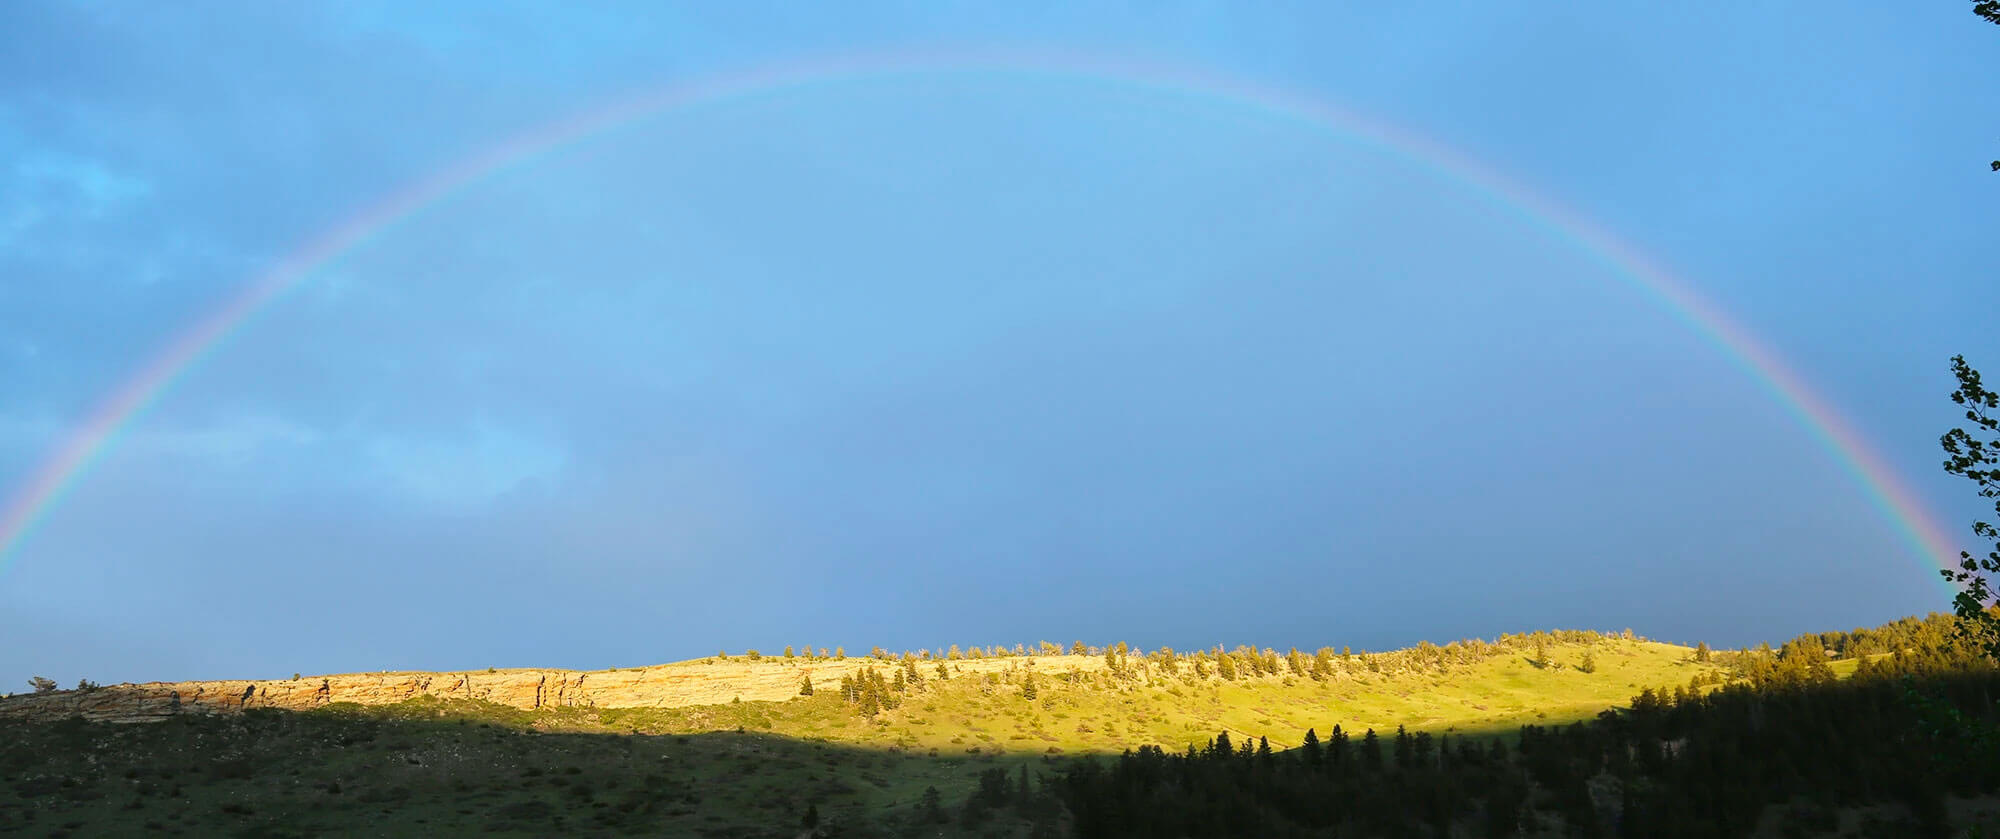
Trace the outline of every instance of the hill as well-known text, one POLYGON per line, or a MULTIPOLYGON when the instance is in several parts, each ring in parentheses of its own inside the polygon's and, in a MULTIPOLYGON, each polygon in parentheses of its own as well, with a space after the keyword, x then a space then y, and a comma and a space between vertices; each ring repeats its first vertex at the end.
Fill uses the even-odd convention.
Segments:
POLYGON ((514 670, 356 674, 262 681, 150 683, 0 698, 5 773, 20 798, 0 805, 0 829, 65 831, 308 834, 363 825, 379 835, 653 830, 720 836, 786 835, 813 806, 830 824, 863 825, 924 806, 927 794, 952 812, 995 772, 1049 779, 1067 758, 1155 745, 1178 751, 1225 731, 1285 748, 1307 729, 1392 732, 1398 725, 1452 736, 1511 734, 1523 724, 1583 720, 1624 704, 1640 689, 1722 677, 1690 647, 1582 632, 1557 632, 1367 654, 1262 650, 1034 655, 827 657, 722 657, 607 671, 514 670))
POLYGON ((537 724, 568 729, 692 733, 722 725, 867 745, 909 748, 981 747, 1003 751, 1117 751, 1140 744, 1182 747, 1225 730, 1292 746, 1307 727, 1369 728, 1480 732, 1512 729, 1522 724, 1586 719, 1627 702, 1641 688, 1685 684, 1695 677, 1721 673, 1688 647, 1584 632, 1556 632, 1370 654, 1260 650, 1091 654, 1013 655, 943 658, 920 654, 855 658, 731 656, 604 671, 508 670, 347 674, 280 679, 143 683, 0 698, 0 718, 52 720, 76 716, 106 722, 147 722, 189 713, 228 713, 257 708, 305 710, 341 704, 380 706, 416 699, 470 700, 534 713, 537 724), (824 698, 872 673, 884 682, 877 713, 851 713, 824 698), (808 679, 819 701, 799 695, 808 679), (1021 695, 1032 681, 1034 699, 1021 695))

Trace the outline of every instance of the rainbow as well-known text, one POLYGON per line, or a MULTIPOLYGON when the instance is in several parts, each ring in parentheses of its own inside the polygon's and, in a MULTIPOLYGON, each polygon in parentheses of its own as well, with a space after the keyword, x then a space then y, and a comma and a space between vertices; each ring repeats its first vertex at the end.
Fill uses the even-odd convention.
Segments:
POLYGON ((1896 473, 1851 426, 1771 349, 1663 267, 1592 221, 1460 152, 1405 129, 1304 95, 1186 67, 1085 56, 1037 53, 967 55, 958 53, 853 56, 769 65, 638 93, 513 136, 407 185, 308 241, 169 343, 98 405, 12 494, 0 512, 0 572, 4 572, 29 535, 126 429, 193 367, 263 309, 312 277, 316 270, 415 214, 498 172, 525 165, 580 141, 647 117, 701 104, 822 83, 925 73, 995 73, 1083 80, 1218 99, 1300 122, 1411 164, 1434 177, 1469 188, 1472 194, 1578 248, 1718 349, 1734 366, 1757 383, 1838 463, 1916 555, 1951 569, 1958 561, 1950 540, 1896 473))

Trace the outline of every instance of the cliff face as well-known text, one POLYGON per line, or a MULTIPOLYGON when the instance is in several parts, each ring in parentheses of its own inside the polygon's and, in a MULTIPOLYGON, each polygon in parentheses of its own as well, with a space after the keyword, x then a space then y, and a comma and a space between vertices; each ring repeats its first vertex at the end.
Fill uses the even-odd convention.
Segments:
POLYGON ((501 673, 439 673, 351 674, 276 681, 211 681, 123 684, 94 689, 31 694, 0 700, 0 717, 48 719, 80 715, 90 719, 118 722, 150 722, 180 713, 230 713, 248 708, 309 709, 335 702, 351 702, 368 705, 386 704, 426 695, 444 698, 480 699, 527 709, 568 705, 662 705, 672 691, 642 690, 643 696, 633 694, 639 678, 605 679, 601 691, 592 676, 620 676, 562 671, 509 671, 501 673))
MULTIPOLYGON (((518 670, 431 673, 423 672, 348 674, 262 681, 247 680, 129 683, 88 690, 57 691, 0 698, 0 719, 56 720, 80 715, 88 719, 124 723, 150 722, 185 713, 233 713, 247 708, 310 709, 339 701, 380 706, 422 696, 483 700, 529 710, 557 707, 673 707, 727 703, 734 699, 781 701, 797 695, 802 678, 809 676, 822 691, 836 689, 841 677, 871 667, 886 671, 893 663, 861 659, 772 661, 757 662, 700 660, 636 669, 606 671, 518 670)), ((1027 662, 1045 671, 1101 669, 1102 661, 1093 657, 1052 657, 950 661, 955 672, 988 672, 1027 662)), ((929 676, 937 661, 920 661, 917 665, 929 676)))

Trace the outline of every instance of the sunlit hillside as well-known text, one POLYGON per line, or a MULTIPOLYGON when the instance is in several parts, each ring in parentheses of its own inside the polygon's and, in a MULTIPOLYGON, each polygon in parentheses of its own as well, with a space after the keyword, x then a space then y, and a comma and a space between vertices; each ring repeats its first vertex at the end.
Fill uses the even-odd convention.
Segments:
MULTIPOLYGON (((666 707, 514 707, 493 702, 422 697, 376 706, 339 701, 302 714, 254 708, 247 713, 184 713, 153 725, 50 724, 21 722, 21 709, 81 695, 70 690, 0 701, 0 724, 43 748, 10 751, 5 769, 21 798, 0 805, 0 826, 178 830, 192 834, 253 828, 279 813, 293 827, 367 824, 390 835, 421 835, 433 828, 533 835, 554 825, 609 827, 678 825, 740 836, 799 820, 808 802, 830 819, 864 820, 921 806, 929 787, 954 812, 987 771, 1048 775, 1071 756, 1116 753, 1148 743, 1178 750, 1225 732, 1291 748, 1307 729, 1392 732, 1398 725, 1452 735, 1509 734, 1522 724, 1577 721, 1626 704, 1637 691, 1720 675, 1689 647, 1585 633, 1555 633, 1370 654, 1119 654, 884 658, 716 657, 645 668, 645 676, 718 701, 666 707), (375 820, 392 803, 399 815, 394 824, 375 820), (211 754, 198 766, 168 755, 211 754), (79 752, 98 756, 86 765, 64 759, 79 752), (765 700, 781 685, 790 697, 765 700), (810 677, 814 693, 797 695, 810 677)), ((586 674, 591 679, 640 678, 637 667, 586 674)))

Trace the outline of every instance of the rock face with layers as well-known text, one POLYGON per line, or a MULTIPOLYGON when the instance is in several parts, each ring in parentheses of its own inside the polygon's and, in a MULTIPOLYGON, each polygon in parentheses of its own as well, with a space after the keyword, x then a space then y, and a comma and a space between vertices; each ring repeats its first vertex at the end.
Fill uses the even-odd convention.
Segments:
MULTIPOLYGON (((438 673, 416 672, 346 674, 288 679, 129 683, 91 689, 22 694, 0 699, 0 719, 54 720, 77 716, 100 721, 128 723, 159 721, 183 713, 232 713, 251 708, 307 710, 333 703, 384 705, 424 696, 487 701, 528 710, 561 707, 675 707, 726 703, 738 698, 748 701, 782 701, 797 695, 802 678, 808 677, 823 690, 835 689, 841 677, 872 667, 886 673, 902 663, 870 659, 727 661, 705 659, 643 668, 602 671, 519 669, 438 673)), ((954 673, 996 672, 1013 667, 1029 667, 1046 672, 1102 669, 1103 661, 1090 655, 948 661, 954 673)), ((933 674, 937 660, 915 662, 925 676, 933 674)))

